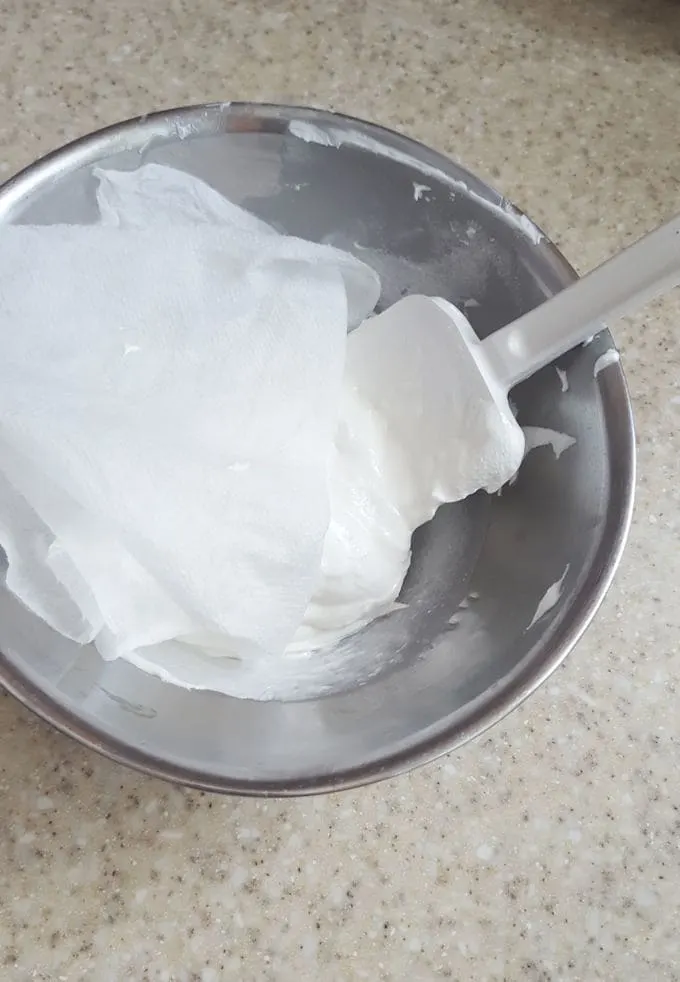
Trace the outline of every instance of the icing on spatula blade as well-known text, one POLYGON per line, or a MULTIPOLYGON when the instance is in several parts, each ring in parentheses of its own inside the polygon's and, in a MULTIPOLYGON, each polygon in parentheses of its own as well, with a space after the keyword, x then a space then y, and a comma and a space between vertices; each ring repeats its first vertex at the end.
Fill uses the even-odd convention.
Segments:
MULTIPOLYGON (((515 474, 524 453, 524 436, 508 404, 507 393, 490 372, 483 354, 483 345, 462 313, 453 305, 441 299, 415 295, 403 299, 353 332, 347 349, 350 374, 365 403, 373 407, 386 434, 393 434, 407 461, 403 477, 393 482, 407 496, 411 472, 432 490, 433 502, 430 514, 418 516, 420 522, 430 518, 437 504, 459 500, 480 489, 495 492, 515 474)), ((409 512, 406 499, 398 507, 409 512)))

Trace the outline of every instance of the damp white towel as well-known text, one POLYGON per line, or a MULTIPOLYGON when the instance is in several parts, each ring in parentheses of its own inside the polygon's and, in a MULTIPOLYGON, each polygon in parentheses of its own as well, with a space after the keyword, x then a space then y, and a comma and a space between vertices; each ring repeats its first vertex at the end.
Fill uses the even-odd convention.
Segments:
POLYGON ((379 281, 367 266, 336 249, 281 235, 191 175, 150 163, 133 172, 100 171, 96 175, 100 222, 90 226, 10 226, 0 230, 0 323, 4 343, 0 363, 0 541, 9 558, 8 587, 56 630, 83 643, 93 640, 104 658, 130 655, 163 677, 186 644, 199 644, 209 653, 279 655, 293 636, 314 590, 329 516, 327 465, 339 406, 347 330, 369 314, 379 297, 379 281), (174 640, 160 664, 154 657, 155 646, 174 640))

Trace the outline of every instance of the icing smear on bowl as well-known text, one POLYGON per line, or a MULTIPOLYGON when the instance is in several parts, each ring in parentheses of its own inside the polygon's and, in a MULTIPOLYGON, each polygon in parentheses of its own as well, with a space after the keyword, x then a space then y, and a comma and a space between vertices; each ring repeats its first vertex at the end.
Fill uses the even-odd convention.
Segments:
MULTIPOLYGON (((497 213, 505 223, 513 226, 535 245, 539 244, 544 238, 543 233, 529 218, 506 199, 501 197, 497 204, 477 192, 463 181, 452 178, 439 168, 415 159, 405 152, 396 149, 357 130, 331 126, 325 127, 303 120, 292 120, 288 126, 288 133, 304 142, 337 149, 343 146, 352 146, 406 165, 417 170, 424 176, 430 176, 438 181, 448 184, 454 192, 459 191, 471 198, 488 210, 497 213)), ((414 183, 414 198, 417 202, 429 188, 425 185, 414 183)))

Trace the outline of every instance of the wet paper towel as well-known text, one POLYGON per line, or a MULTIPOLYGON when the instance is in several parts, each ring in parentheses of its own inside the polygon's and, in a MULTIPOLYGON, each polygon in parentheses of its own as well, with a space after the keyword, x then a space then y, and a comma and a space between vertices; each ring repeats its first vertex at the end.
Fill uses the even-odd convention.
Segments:
POLYGON ((380 295, 377 277, 367 266, 335 249, 280 235, 188 174, 150 163, 133 172, 97 172, 100 223, 90 226, 10 226, 0 231, 0 315, 4 329, 0 390, 0 541, 10 560, 6 585, 29 607, 60 632, 83 643, 93 640, 105 659, 123 655, 163 677, 173 677, 173 662, 184 664, 184 646, 199 645, 206 653, 195 659, 184 684, 200 684, 201 661, 211 655, 279 655, 299 625, 315 585, 328 521, 327 460, 338 411, 347 331, 370 313, 380 295))

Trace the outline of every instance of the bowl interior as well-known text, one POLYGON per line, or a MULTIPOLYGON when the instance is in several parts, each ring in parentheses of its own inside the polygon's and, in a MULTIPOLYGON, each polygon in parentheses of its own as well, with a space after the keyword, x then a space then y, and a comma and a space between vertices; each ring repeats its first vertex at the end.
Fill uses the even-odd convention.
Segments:
MULTIPOLYGON (((356 682, 349 688, 334 684, 321 656, 312 668, 317 697, 296 701, 294 673, 284 699, 261 703, 171 687, 122 662, 105 663, 92 648, 81 648, 56 635, 3 590, 0 594, 0 666, 8 687, 58 725, 111 755, 171 778, 217 789, 268 792, 327 788, 359 782, 436 754, 491 724, 554 668, 595 611, 618 556, 629 518, 633 466, 632 427, 623 377, 618 366, 596 377, 594 362, 612 344, 607 332, 559 361, 520 386, 513 393, 520 423, 568 434, 577 442, 558 457, 548 444, 528 454, 515 484, 496 497, 481 495, 444 508, 415 535, 413 562, 401 598, 406 607, 343 643, 342 650, 356 682), (541 600, 548 594, 555 604, 534 622, 541 600)), ((157 114, 94 135, 46 159, 5 186, 0 195, 0 222, 90 222, 96 218, 94 164, 129 170, 151 160, 186 169, 283 231, 345 248, 374 266, 383 279, 383 307, 412 291, 441 295, 463 307, 477 332, 484 337, 565 285, 572 275, 555 250, 492 191, 448 160, 395 134, 353 120, 308 110, 221 105, 157 114)))

